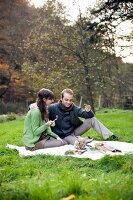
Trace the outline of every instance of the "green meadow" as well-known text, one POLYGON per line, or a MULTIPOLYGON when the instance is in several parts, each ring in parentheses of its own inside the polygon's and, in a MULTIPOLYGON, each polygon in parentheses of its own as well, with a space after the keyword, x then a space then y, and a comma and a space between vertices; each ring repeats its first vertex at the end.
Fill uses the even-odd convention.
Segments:
MULTIPOLYGON (((26 200, 60 200, 74 193, 76 200, 133 200, 133 154, 122 156, 106 156, 98 161, 93 161, 89 159, 82 159, 69 157, 38 155, 40 156, 27 157, 23 158, 19 156, 17 151, 6 148, 6 144, 12 144, 22 146, 23 124, 24 120, 20 117, 15 120, 0 123, 0 200, 15 200, 19 199, 26 200)), ((96 117, 115 133, 120 137, 119 141, 132 142, 133 144, 133 112, 124 110, 104 110, 96 112, 96 117)), ((89 135, 98 140, 103 140, 94 130, 90 130, 84 135, 89 135)))

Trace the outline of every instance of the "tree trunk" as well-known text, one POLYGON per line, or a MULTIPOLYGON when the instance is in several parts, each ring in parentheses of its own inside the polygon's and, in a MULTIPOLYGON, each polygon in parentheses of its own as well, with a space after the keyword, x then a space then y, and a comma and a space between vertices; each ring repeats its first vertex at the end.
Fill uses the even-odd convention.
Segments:
POLYGON ((89 76, 89 70, 87 66, 85 64, 84 68, 85 74, 85 78, 86 84, 85 82, 86 88, 87 93, 86 91, 86 93, 88 98, 88 102, 91 106, 93 111, 95 112, 94 103, 93 93, 92 88, 92 84, 91 80, 89 76))

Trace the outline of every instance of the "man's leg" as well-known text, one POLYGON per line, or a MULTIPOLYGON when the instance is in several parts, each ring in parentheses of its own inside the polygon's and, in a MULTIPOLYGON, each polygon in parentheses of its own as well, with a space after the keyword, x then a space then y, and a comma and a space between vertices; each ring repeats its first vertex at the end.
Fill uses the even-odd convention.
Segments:
POLYGON ((82 125, 75 129, 74 132, 75 136, 79 136, 83 134, 88 130, 91 128, 92 128, 101 135, 102 135, 104 139, 106 139, 110 137, 110 136, 114 134, 108 129, 99 121, 94 117, 93 118, 85 119, 82 125))
POLYGON ((69 144, 75 145, 74 144, 77 138, 74 134, 70 134, 72 135, 67 136, 64 138, 62 139, 64 140, 69 144))

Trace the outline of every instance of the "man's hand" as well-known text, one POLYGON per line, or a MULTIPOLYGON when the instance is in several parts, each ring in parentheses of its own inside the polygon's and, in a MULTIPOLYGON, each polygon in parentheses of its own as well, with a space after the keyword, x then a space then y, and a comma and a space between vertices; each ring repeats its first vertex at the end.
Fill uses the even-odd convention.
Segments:
POLYGON ((85 111, 87 112, 91 111, 91 106, 86 104, 84 104, 85 106, 85 111))

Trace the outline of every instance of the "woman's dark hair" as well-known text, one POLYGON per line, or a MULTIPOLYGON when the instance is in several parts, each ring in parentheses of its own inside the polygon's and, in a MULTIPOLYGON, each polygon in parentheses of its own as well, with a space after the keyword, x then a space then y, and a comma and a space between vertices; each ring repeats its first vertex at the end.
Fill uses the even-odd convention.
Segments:
POLYGON ((52 91, 48 89, 43 88, 38 92, 38 96, 37 105, 41 113, 42 120, 46 119, 48 115, 47 108, 46 110, 46 105, 44 99, 44 98, 47 99, 53 100, 54 99, 54 95, 52 91))

